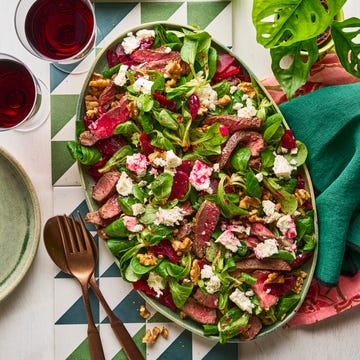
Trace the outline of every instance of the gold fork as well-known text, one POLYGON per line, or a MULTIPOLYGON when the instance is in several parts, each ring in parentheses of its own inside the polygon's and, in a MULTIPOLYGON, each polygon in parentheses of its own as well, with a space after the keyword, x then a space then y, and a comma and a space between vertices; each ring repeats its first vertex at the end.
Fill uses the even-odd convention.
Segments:
POLYGON ((83 236, 78 225, 73 217, 62 216, 57 218, 58 222, 65 254, 65 258, 69 271, 79 282, 81 287, 86 314, 88 321, 88 339, 90 350, 92 360, 105 360, 103 349, 99 333, 95 325, 92 314, 89 300, 88 285, 95 268, 96 260, 91 243, 87 236, 83 236))

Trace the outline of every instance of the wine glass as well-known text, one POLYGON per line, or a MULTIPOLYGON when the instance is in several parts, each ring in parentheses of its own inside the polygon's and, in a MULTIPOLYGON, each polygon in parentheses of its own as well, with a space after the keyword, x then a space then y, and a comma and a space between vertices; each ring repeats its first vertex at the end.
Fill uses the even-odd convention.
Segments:
POLYGON ((96 24, 93 6, 90 0, 20 0, 15 11, 15 27, 19 40, 26 49, 34 55, 41 59, 49 61, 57 68, 66 73, 82 73, 88 71, 91 65, 92 60, 83 61, 94 47, 96 35, 96 24))
POLYGON ((49 102, 44 101, 44 95, 49 92, 45 84, 36 78, 26 65, 18 59, 8 54, 0 53, 0 132, 6 130, 15 129, 19 131, 30 131, 35 129, 42 125, 48 117, 49 113, 49 102))

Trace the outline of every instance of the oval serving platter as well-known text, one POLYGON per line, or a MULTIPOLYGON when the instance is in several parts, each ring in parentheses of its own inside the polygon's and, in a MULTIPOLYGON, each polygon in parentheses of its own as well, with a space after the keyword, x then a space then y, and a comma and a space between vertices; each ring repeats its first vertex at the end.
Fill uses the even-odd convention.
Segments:
MULTIPOLYGON (((156 23, 147 23, 127 30, 121 34, 109 44, 103 48, 96 58, 94 63, 84 83, 79 99, 77 107, 77 119, 82 119, 86 111, 84 97, 88 92, 89 86, 89 82, 94 72, 99 73, 109 68, 107 62, 106 53, 108 49, 114 49, 117 44, 131 32, 135 34, 138 30, 145 29, 152 29, 156 23)), ((317 240, 312 258, 302 267, 308 275, 304 281, 301 293, 301 298, 295 308, 290 312, 280 321, 268 326, 264 326, 256 338, 267 335, 284 326, 295 314, 301 305, 305 298, 311 282, 315 268, 317 256, 317 240)), ((204 335, 202 326, 188 318, 182 318, 179 314, 174 312, 154 299, 139 291, 139 293, 147 303, 151 305, 154 309, 184 328, 200 336, 204 336, 215 341, 219 341, 219 337, 211 335, 207 336, 204 335)), ((78 161, 81 182, 89 209, 92 211, 99 209, 99 205, 92 197, 92 188, 95 183, 93 179, 87 172, 85 167, 78 161)), ((212 46, 221 52, 228 53, 238 61, 242 68, 250 76, 252 81, 257 84, 274 108, 280 114, 279 110, 272 100, 267 92, 248 67, 243 63, 239 57, 226 47, 212 39, 212 46)), ((314 216, 315 239, 317 239, 317 226, 314 194, 309 173, 305 165, 300 166, 300 172, 305 180, 306 188, 311 196, 311 200, 315 215, 314 216)), ((163 22, 160 23, 168 30, 176 31, 183 29, 196 30, 189 26, 163 22)), ((244 341, 237 338, 227 341, 236 343, 244 341)), ((283 123, 286 129, 288 126, 283 118, 283 123)), ((119 265, 116 257, 115 261, 119 265)))
POLYGON ((30 180, 22 167, 14 157, 0 147, 0 219, 0 301, 10 294, 21 282, 31 265, 36 254, 40 237, 40 209, 38 199, 34 188, 30 180))

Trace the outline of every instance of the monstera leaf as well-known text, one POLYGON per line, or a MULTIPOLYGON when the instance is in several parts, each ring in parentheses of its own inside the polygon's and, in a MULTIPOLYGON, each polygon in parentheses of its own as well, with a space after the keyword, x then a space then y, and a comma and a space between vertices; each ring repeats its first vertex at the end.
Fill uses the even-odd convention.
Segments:
POLYGON ((315 37, 311 39, 304 41, 285 47, 278 47, 270 50, 272 61, 271 68, 277 80, 285 92, 288 99, 291 99, 297 89, 306 83, 311 67, 318 57, 318 49, 315 37), (309 54, 306 58, 300 53, 305 51, 309 54), (288 66, 284 65, 287 59, 290 60, 288 66))
POLYGON ((307 40, 315 37, 322 33, 331 23, 334 17, 343 6, 346 0, 326 0, 327 6, 327 10, 322 4, 320 0, 254 0, 252 12, 252 18, 257 34, 257 42, 267 48, 273 48, 281 45, 289 46, 297 42, 307 40))
POLYGON ((359 39, 360 31, 360 19, 356 18, 350 18, 341 22, 334 22, 331 27, 331 31, 335 46, 336 52, 343 67, 351 74, 357 77, 360 77, 360 43, 359 39))

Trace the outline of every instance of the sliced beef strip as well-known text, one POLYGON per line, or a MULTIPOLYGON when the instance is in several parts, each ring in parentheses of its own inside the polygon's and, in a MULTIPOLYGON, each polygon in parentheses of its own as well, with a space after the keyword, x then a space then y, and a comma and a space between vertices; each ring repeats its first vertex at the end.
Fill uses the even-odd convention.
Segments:
POLYGON ((86 130, 80 134, 79 139, 80 144, 84 146, 90 147, 94 145, 99 139, 96 135, 92 134, 90 130, 86 130))
POLYGON ((250 340, 255 338, 258 333, 259 333, 263 326, 261 320, 256 316, 252 315, 249 319, 246 331, 241 333, 240 335, 240 339, 243 340, 250 340))
POLYGON ((255 222, 251 224, 250 233, 251 235, 256 236, 259 240, 271 239, 275 238, 275 235, 264 225, 258 222, 255 222))
POLYGON ((175 61, 179 63, 182 69, 182 75, 187 75, 190 71, 189 66, 181 58, 181 54, 177 51, 172 51, 168 52, 166 47, 161 47, 156 49, 139 49, 135 51, 131 55, 131 59, 135 61, 140 64, 138 68, 149 70, 159 70, 163 72, 165 71, 166 65, 172 61, 175 61))
POLYGON ((259 155, 261 151, 265 149, 266 145, 264 140, 261 134, 257 132, 251 131, 237 131, 232 134, 225 144, 224 148, 222 149, 222 153, 218 161, 220 168, 222 168, 226 165, 232 154, 239 144, 241 144, 249 148, 251 152, 251 155, 255 157, 259 155))
POLYGON ((222 114, 218 115, 207 115, 205 119, 202 121, 202 125, 211 125, 218 122, 228 128, 230 135, 240 130, 251 130, 258 131, 262 129, 263 123, 263 119, 257 117, 247 118, 240 118, 234 114, 222 114))
POLYGON ((199 303, 204 306, 211 309, 217 309, 219 304, 219 295, 217 294, 206 294, 199 288, 198 287, 193 295, 193 298, 199 303))
POLYGON ((192 224, 189 224, 185 219, 180 225, 175 234, 174 235, 175 239, 178 240, 182 240, 187 237, 189 237, 192 232, 192 224))
POLYGON ((215 309, 210 309, 202 305, 195 300, 191 298, 188 298, 188 299, 182 308, 182 311, 189 317, 195 321, 202 324, 216 324, 217 320, 217 316, 216 311, 215 309))
POLYGON ((111 81, 107 87, 103 90, 99 97, 99 103, 98 110, 99 114, 102 114, 106 112, 110 108, 111 104, 115 99, 116 91, 117 93, 117 88, 115 84, 111 81))
POLYGON ((196 256, 200 258, 204 258, 206 248, 208 243, 215 228, 219 219, 220 211, 216 204, 208 200, 205 200, 200 207, 197 212, 195 216, 195 221, 193 230, 194 234, 193 245, 193 250, 196 256))
POLYGON ((279 298, 278 296, 272 295, 267 292, 264 288, 264 284, 268 277, 269 273, 270 272, 264 271, 258 271, 254 274, 257 279, 257 280, 252 286, 252 288, 257 297, 258 298, 260 307, 266 310, 270 309, 273 306, 278 302, 279 298))
POLYGON ((237 268, 236 272, 241 271, 239 272, 245 271, 243 272, 259 270, 286 271, 291 271, 291 266, 285 261, 281 259, 277 259, 267 258, 263 259, 251 258, 246 258, 238 261, 237 260, 236 267, 237 268))
POLYGON ((108 199, 111 195, 113 195, 116 190, 116 184, 120 177, 121 173, 117 171, 111 171, 102 175, 100 178, 93 187, 92 191, 92 195, 93 199, 101 203, 102 203, 108 199))
POLYGON ((130 115, 130 112, 128 108, 128 100, 125 94, 118 102, 115 106, 108 111, 104 113, 97 119, 89 125, 89 129, 93 135, 97 136, 100 139, 104 139, 112 136, 117 125, 124 122, 128 120, 130 115))
POLYGON ((120 214, 122 210, 118 201, 118 194, 114 194, 116 195, 112 195, 98 211, 102 219, 109 219, 114 217, 120 214))

